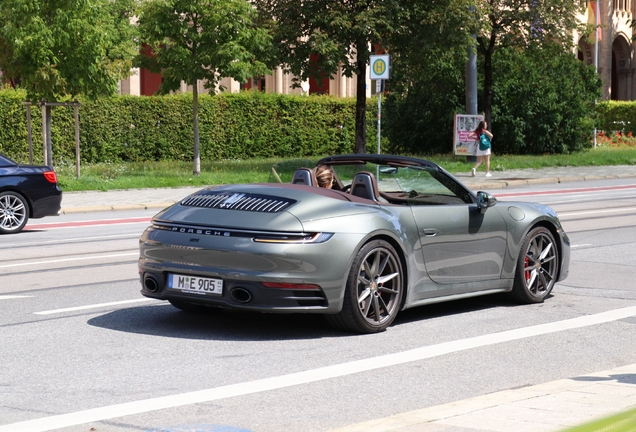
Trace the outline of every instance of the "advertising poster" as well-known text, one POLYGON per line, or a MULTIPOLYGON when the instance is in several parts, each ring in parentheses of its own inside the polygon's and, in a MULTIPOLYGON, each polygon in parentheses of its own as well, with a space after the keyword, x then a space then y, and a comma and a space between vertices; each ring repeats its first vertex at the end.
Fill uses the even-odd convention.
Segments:
POLYGON ((466 156, 475 155, 477 146, 477 139, 472 134, 479 123, 485 119, 483 114, 476 115, 464 114, 455 114, 454 129, 454 138, 453 142, 454 146, 454 154, 466 156))

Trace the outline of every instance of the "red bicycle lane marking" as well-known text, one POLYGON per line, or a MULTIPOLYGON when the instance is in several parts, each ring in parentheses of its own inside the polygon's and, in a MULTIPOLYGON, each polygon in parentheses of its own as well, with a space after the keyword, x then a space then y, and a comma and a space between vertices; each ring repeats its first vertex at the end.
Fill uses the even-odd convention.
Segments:
POLYGON ((27 224, 24 230, 58 229, 63 228, 85 227, 92 226, 99 226, 123 224, 138 223, 149 223, 152 219, 152 217, 137 217, 135 218, 125 218, 117 219, 95 220, 67 222, 52 223, 32 224, 27 224))
POLYGON ((523 196, 548 195, 566 194, 573 193, 598 192, 601 191, 626 190, 627 189, 636 189, 636 185, 621 185, 619 186, 593 187, 587 188, 571 189, 567 189, 547 191, 522 192, 514 193, 494 193, 495 196, 500 197, 523 196))

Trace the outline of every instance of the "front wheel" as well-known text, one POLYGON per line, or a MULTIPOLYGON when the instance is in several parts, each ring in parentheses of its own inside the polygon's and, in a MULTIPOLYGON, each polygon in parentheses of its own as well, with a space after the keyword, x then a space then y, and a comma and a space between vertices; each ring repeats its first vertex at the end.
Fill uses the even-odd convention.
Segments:
POLYGON ((528 233, 521 245, 517 265, 513 289, 511 294, 514 299, 521 303, 541 303, 550 293, 554 286, 558 275, 559 265, 558 249, 554 237, 550 231, 543 227, 537 227, 528 233))
POLYGON ((17 193, 9 191, 0 193, 0 233, 6 234, 17 233, 21 231, 27 223, 29 214, 28 209, 28 205, 24 197, 17 193))
POLYGON ((364 245, 356 255, 347 280, 342 309, 338 314, 326 315, 328 322, 338 329, 360 333, 374 333, 384 331, 394 320, 400 308, 403 295, 404 286, 402 265, 397 252, 388 242, 381 240, 374 240, 364 245))

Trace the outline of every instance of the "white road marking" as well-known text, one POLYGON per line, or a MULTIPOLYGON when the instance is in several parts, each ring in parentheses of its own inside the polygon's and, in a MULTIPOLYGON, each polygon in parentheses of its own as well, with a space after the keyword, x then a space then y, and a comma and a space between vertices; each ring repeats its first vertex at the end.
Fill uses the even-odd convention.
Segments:
POLYGON ((579 245, 571 245, 571 248, 573 248, 586 247, 593 246, 593 244, 581 244, 579 245))
POLYGON ((25 295, 0 295, 0 300, 10 299, 25 298, 30 298, 35 296, 25 295))
POLYGON ((155 299, 145 298, 131 300, 121 301, 105 303, 96 304, 74 307, 58 309, 38 312, 34 312, 34 314, 39 315, 47 315, 61 313, 77 311, 98 308, 114 306, 126 304, 142 302, 151 301, 156 301, 155 299))
POLYGON ((36 419, 0 426, 0 432, 16 431, 25 432, 39 432, 74 426, 159 410, 247 395, 315 382, 422 360, 457 352, 552 333, 596 325, 636 316, 636 306, 632 306, 577 318, 543 324, 453 341, 391 354, 344 363, 286 375, 185 393, 124 403, 36 419))
POLYGON ((35 261, 25 262, 13 264, 4 265, 0 265, 0 268, 8 268, 24 266, 32 266, 45 264, 65 262, 73 261, 86 260, 106 258, 121 257, 128 256, 138 256, 140 252, 136 252, 132 253, 117 254, 105 255, 95 255, 69 258, 53 260, 35 261))
POLYGON ((586 215, 600 213, 614 213, 619 212, 632 211, 636 210, 636 207, 625 207, 621 208, 609 209, 599 210, 595 210, 575 212, 558 212, 559 217, 567 216, 571 216, 586 215))

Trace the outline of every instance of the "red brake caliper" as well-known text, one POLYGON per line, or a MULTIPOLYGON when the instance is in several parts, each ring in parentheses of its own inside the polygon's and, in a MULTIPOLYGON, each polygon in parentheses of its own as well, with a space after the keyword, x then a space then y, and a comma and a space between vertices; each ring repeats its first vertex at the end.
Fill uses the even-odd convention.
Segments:
MULTIPOLYGON (((529 281, 531 277, 531 274, 529 270, 526 270, 525 273, 525 277, 526 281, 529 281)), ((525 267, 527 268, 529 264, 529 259, 526 255, 524 262, 525 267)))

